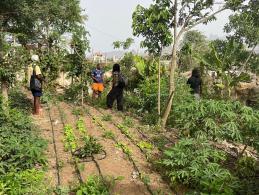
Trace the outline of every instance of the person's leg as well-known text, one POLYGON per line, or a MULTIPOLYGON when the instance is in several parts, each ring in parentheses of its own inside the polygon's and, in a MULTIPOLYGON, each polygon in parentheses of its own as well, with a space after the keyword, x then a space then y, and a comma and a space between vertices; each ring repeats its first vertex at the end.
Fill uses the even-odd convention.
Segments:
POLYGON ((116 91, 112 89, 108 94, 107 96, 107 100, 106 104, 107 102, 107 107, 110 108, 114 107, 113 106, 114 101, 116 98, 116 92, 115 94, 116 91))
POLYGON ((36 98, 37 97, 33 96, 33 114, 36 114, 36 98))
POLYGON ((116 98, 117 100, 117 108, 119 111, 123 111, 123 91, 120 91, 117 96, 116 98))
POLYGON ((35 97, 35 115, 39 115, 40 113, 40 97, 35 97))
POLYGON ((104 92, 104 87, 103 83, 99 83, 98 88, 98 98, 100 98, 102 94, 103 90, 104 92))

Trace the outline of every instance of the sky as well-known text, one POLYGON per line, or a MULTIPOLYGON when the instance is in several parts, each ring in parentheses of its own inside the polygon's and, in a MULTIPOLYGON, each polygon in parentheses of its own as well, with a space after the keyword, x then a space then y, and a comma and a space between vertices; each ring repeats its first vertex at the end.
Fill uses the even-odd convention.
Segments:
MULTIPOLYGON (((139 48, 139 44, 142 39, 133 37, 131 27, 132 23, 132 14, 138 4, 140 4, 145 7, 148 7, 153 0, 81 0, 81 8, 85 10, 84 13, 88 15, 88 19, 85 25, 90 34, 90 41, 91 49, 95 52, 109 52, 114 50, 112 44, 114 41, 118 40, 122 41, 129 37, 134 38, 135 43, 131 48, 136 50, 139 48)), ((230 11, 226 11, 217 15, 217 21, 214 21, 205 26, 206 25, 200 25, 196 28, 205 34, 209 38, 221 38, 225 36, 223 29, 228 20, 228 16, 231 14, 230 11)))

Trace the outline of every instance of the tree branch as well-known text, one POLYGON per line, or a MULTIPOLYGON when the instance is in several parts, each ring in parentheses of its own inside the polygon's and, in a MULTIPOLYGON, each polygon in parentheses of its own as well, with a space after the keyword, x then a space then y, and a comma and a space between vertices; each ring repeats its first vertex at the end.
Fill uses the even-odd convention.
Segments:
POLYGON ((186 28, 184 28, 183 32, 185 32, 193 28, 198 25, 203 23, 207 21, 212 17, 221 12, 227 9, 228 8, 224 7, 222 8, 208 16, 201 19, 192 25, 186 28))

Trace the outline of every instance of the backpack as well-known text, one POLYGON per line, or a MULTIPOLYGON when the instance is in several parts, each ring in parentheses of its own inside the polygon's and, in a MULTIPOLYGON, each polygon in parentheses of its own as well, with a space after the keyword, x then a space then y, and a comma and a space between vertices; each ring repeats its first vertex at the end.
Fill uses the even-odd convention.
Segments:
POLYGON ((124 76, 121 74, 119 74, 119 80, 118 87, 123 88, 127 87, 128 83, 128 79, 124 76))
POLYGON ((40 91, 42 90, 42 86, 41 81, 37 78, 36 73, 35 67, 36 67, 34 64, 33 69, 33 74, 31 75, 30 84, 30 88, 31 90, 40 91))

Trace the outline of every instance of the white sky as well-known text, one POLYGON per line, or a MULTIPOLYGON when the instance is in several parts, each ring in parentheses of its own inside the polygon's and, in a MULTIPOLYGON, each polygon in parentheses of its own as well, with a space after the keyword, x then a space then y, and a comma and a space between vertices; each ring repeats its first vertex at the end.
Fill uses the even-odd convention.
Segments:
MULTIPOLYGON (((117 40, 124 40, 129 37, 132 37, 135 39, 135 44, 133 45, 133 49, 138 49, 139 45, 140 39, 133 37, 132 32, 131 26, 132 24, 132 14, 138 4, 140 4, 146 7, 153 1, 151 0, 81 0, 81 5, 82 9, 85 9, 85 12, 88 16, 88 21, 86 22, 86 26, 91 35, 90 40, 91 44, 91 48, 95 51, 108 52, 113 50, 112 43, 117 40)), ((205 26, 206 25, 201 25, 196 28, 204 33, 208 38, 223 37, 225 36, 223 29, 228 20, 228 16, 230 15, 230 11, 226 11, 217 15, 217 21, 214 21, 205 26)))

